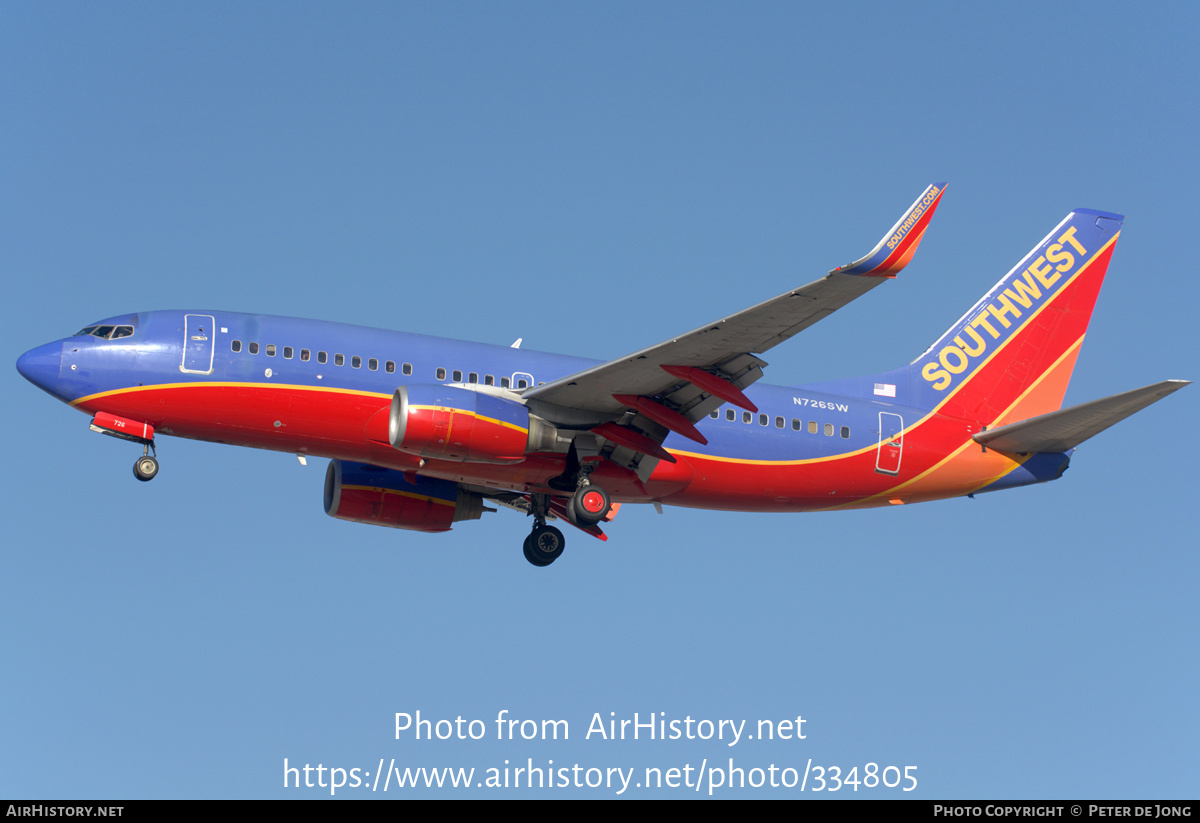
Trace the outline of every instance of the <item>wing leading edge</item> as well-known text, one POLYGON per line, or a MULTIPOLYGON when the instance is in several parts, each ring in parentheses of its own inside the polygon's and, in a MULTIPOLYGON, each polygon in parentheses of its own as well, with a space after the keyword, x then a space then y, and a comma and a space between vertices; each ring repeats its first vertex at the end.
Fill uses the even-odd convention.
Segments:
POLYGON ((594 433, 604 436, 602 428, 622 438, 606 438, 636 452, 661 457, 653 451, 629 445, 639 440, 613 431, 612 425, 661 443, 669 430, 697 440, 698 433, 690 426, 724 401, 755 410, 741 390, 758 380, 766 363, 757 356, 806 329, 899 272, 908 263, 919 244, 944 190, 944 182, 930 185, 870 253, 856 262, 832 270, 823 278, 742 311, 631 354, 524 392, 524 399, 543 416, 567 425, 584 426, 595 421, 594 433))

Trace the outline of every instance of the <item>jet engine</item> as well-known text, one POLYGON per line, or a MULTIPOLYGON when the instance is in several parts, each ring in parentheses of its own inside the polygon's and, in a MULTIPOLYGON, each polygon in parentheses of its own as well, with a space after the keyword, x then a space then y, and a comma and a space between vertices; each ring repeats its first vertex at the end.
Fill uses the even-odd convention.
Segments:
POLYGON ((505 464, 523 462, 530 441, 531 417, 525 405, 486 393, 442 385, 416 384, 403 386, 395 391, 390 411, 389 438, 393 448, 429 459, 505 464))
POLYGON ((462 491, 454 482, 412 475, 411 483, 402 472, 364 464, 333 459, 326 472, 324 495, 324 511, 331 516, 347 521, 428 532, 450 531, 452 523, 480 518, 483 511, 483 499, 480 495, 462 491))

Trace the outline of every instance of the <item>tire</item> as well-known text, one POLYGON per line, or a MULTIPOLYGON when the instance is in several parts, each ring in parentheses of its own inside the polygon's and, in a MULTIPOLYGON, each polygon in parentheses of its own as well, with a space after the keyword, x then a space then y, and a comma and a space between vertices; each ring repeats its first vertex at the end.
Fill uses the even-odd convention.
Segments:
POLYGON ((562 554, 565 547, 565 539, 561 531, 551 526, 542 526, 535 529, 525 541, 525 556, 532 564, 540 566, 548 565, 556 560, 562 554))
POLYGON ((543 567, 549 565, 549 561, 540 560, 531 553, 528 541, 526 541, 524 548, 524 555, 526 560, 532 565, 536 567, 543 567))
POLYGON ((159 464, 154 456, 144 455, 136 460, 133 467, 134 476, 140 481, 147 482, 153 479, 157 474, 159 470, 159 464))
POLYGON ((572 497, 570 507, 578 524, 588 526, 597 524, 605 518, 611 509, 611 501, 606 491, 598 485, 588 485, 579 488, 572 497))

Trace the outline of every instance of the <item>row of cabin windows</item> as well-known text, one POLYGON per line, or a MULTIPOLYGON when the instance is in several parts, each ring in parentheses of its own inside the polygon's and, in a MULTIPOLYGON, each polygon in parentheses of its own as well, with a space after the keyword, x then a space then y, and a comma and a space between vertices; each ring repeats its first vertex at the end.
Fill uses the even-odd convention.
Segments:
MULTIPOLYGON (((284 359, 292 359, 295 353, 292 346, 283 346, 280 352, 274 344, 266 344, 261 350, 267 357, 274 357, 277 353, 281 353, 284 359)), ((248 354, 255 355, 260 353, 260 343, 251 341, 247 346, 248 354)), ((379 369, 380 364, 377 358, 370 358, 366 361, 368 370, 375 371, 379 369)), ((332 360, 336 366, 343 366, 346 362, 345 354, 335 353, 332 360)), ((317 351, 316 356, 316 362, 323 364, 327 363, 329 359, 328 353, 324 351, 317 351)), ((363 359, 359 356, 355 355, 350 358, 351 367, 357 369, 362 367, 363 359)), ((241 340, 233 339, 231 343, 231 350, 236 353, 243 351, 241 340)), ((388 373, 394 373, 396 369, 396 362, 388 360, 384 364, 384 370, 388 373)), ((307 349, 300 349, 299 354, 299 359, 306 362, 311 359, 311 352, 307 349)), ((412 365, 404 362, 401 366, 402 374, 407 375, 412 375, 412 365)))
MULTIPOLYGON (((450 380, 455 383, 463 383, 463 371, 453 370, 450 380)), ((269 357, 277 356, 276 344, 267 344, 263 352, 269 357)), ((497 385, 495 376, 486 373, 483 377, 483 385, 492 386, 497 385)), ((292 346, 283 346, 282 351, 283 359, 293 359, 294 353, 292 346)), ((247 349, 251 355, 257 355, 260 350, 259 342, 249 342, 247 349)), ((352 369, 362 368, 362 357, 355 355, 350 359, 352 369)), ((369 358, 366 363, 369 370, 376 371, 380 367, 377 358, 369 358)), ((439 367, 435 370, 436 380, 446 380, 447 371, 444 367, 439 367)), ((835 426, 831 423, 824 423, 824 436, 834 436, 835 426)), ((299 360, 307 362, 312 357, 309 349, 300 349, 299 360)), ((317 351, 317 363, 324 364, 329 361, 326 351, 317 351)), ((340 353, 334 353, 334 365, 341 366, 345 365, 345 356, 340 353)), ((411 376, 414 370, 410 363, 402 363, 402 375, 411 376)), ((818 434, 818 422, 811 419, 808 423, 808 433, 818 434)), ((231 343, 231 350, 236 353, 242 351, 242 342, 235 338, 231 343)), ((388 373, 395 373, 396 363, 389 360, 384 363, 384 370, 388 373)), ((498 383, 501 388, 511 388, 510 377, 501 376, 498 383)), ((523 377, 516 380, 516 389, 529 388, 529 381, 523 377)), ((470 372, 466 375, 468 383, 479 383, 479 373, 470 372)), ((748 424, 753 422, 753 414, 748 411, 742 411, 742 422, 748 424)), ((791 421, 791 429, 801 431, 803 421, 794 417, 791 421)), ((759 413, 758 420, 760 426, 769 426, 769 415, 759 413)), ((735 421, 737 412, 731 408, 725 411, 726 421, 735 421)), ((775 416, 775 428, 785 429, 785 417, 775 416)), ((841 426, 839 435, 844 439, 850 438, 849 426, 841 426)), ((719 411, 715 410, 708 415, 713 419, 719 419, 719 411)))
MULTIPOLYGON (((276 344, 266 344, 263 352, 269 357, 277 356, 276 344)), ((463 371, 454 369, 451 375, 451 382, 463 383, 463 371)), ((283 346, 282 353, 283 359, 293 359, 294 353, 292 346, 283 346)), ((257 355, 260 350, 259 342, 249 342, 247 349, 251 355, 257 355)), ((355 355, 350 359, 352 369, 362 368, 362 357, 355 355)), ((369 370, 376 371, 380 367, 377 358, 369 358, 366 363, 369 370)), ((446 380, 447 371, 443 366, 435 369, 436 380, 446 380)), ((483 376, 484 385, 497 386, 496 378, 489 373, 483 376)), ((831 423, 824 423, 824 436, 834 436, 835 426, 831 423)), ((300 349, 299 360, 307 362, 312 357, 309 349, 300 349)), ((324 364, 328 362, 328 354, 324 351, 317 351, 317 363, 324 364)), ((334 353, 334 364, 342 367, 345 363, 345 356, 340 353, 334 353)), ((808 423, 808 433, 818 434, 818 422, 811 419, 808 423)), ((231 350, 235 353, 242 351, 242 342, 235 338, 231 343, 231 350)), ((396 363, 389 360, 384 363, 384 370, 388 373, 395 373, 396 363)), ((510 377, 501 376, 498 383, 501 388, 511 388, 510 377)), ((516 380, 516 389, 529 388, 529 381, 523 377, 516 380)), ((402 374, 408 376, 413 374, 412 363, 402 363, 402 374)), ((479 373, 470 372, 466 375, 468 383, 479 383, 479 373)), ((742 422, 748 424, 753 422, 753 414, 748 411, 742 411, 742 422)), ((794 417, 791 421, 791 428, 796 431, 802 431, 802 421, 794 417)), ((769 415, 759 413, 758 420, 760 426, 769 426, 769 415)), ((737 412, 731 408, 725 411, 726 421, 735 421, 737 412)), ((775 428, 785 429, 785 417, 775 416, 775 428)), ((844 439, 850 438, 849 426, 841 426, 839 435, 844 439)), ((715 410, 708 415, 713 419, 719 419, 719 411, 715 410)))
MULTIPOLYGON (((507 389, 513 387, 512 380, 506 376, 501 376, 497 383, 497 378, 490 374, 484 374, 482 378, 482 383, 487 386, 497 386, 507 389)), ((463 383, 464 373, 460 370, 453 370, 450 374, 450 383, 463 383)), ((476 384, 481 382, 479 373, 469 371, 466 375, 466 383, 476 384)), ((516 380, 515 388, 520 389, 528 388, 530 384, 528 379, 523 377, 516 380)), ((446 380, 447 370, 439 366, 435 371, 436 380, 446 380)))
MULTIPOLYGON (((269 358, 277 355, 277 349, 274 344, 268 344, 262 349, 269 358)), ((247 347, 248 354, 257 355, 260 351, 259 342, 250 342, 247 347)), ((483 376, 483 385, 492 386, 497 385, 496 379, 493 375, 487 374, 483 376)), ((293 359, 294 351, 291 346, 283 346, 282 355, 284 359, 293 359)), ((328 354, 324 351, 318 351, 316 357, 317 363, 324 364, 328 362, 328 354)), ((396 369, 396 362, 388 360, 384 364, 385 373, 394 373, 396 369)), ((463 382, 463 372, 455 369, 452 373, 452 382, 459 383, 463 382)), ((235 339, 231 341, 231 350, 236 353, 242 351, 242 341, 235 339)), ((350 358, 351 367, 356 369, 362 366, 362 358, 356 355, 350 358)), ((374 371, 379 369, 379 361, 373 357, 367 360, 368 369, 374 371)), ((342 367, 345 363, 345 356, 340 353, 334 353, 334 364, 342 367)), ((403 363, 401 367, 403 375, 410 376, 413 372, 412 363, 403 363)), ((447 373, 446 368, 438 367, 435 372, 437 380, 445 380, 447 373)), ((309 361, 312 353, 307 349, 301 349, 299 355, 300 361, 309 361)), ((479 383, 479 373, 471 372, 467 374, 467 383, 479 383)), ((510 377, 504 376, 499 379, 499 387, 510 388, 511 382, 510 377)), ((529 388, 529 381, 525 378, 519 378, 516 382, 517 389, 529 388)))
MULTIPOLYGON (((821 428, 817 421, 811 419, 807 424, 807 430, 811 435, 820 433, 821 428)), ((797 418, 791 418, 791 428, 795 431, 802 431, 805 422, 797 418)), ((823 432, 825 436, 835 436, 835 425, 831 423, 824 423, 823 432)), ((749 411, 741 411, 741 419, 743 423, 748 424, 753 423, 754 415, 749 411)), ((737 419, 737 411, 728 407, 725 411, 725 420, 732 422, 737 419)), ((785 429, 786 423, 784 416, 776 416, 773 423, 777 429, 785 429)), ((766 414, 759 413, 757 423, 761 426, 768 426, 771 418, 766 414)), ((841 438, 846 439, 850 438, 850 427, 842 425, 839 432, 841 438)), ((719 410, 715 410, 708 415, 713 419, 719 419, 720 415, 719 410)))

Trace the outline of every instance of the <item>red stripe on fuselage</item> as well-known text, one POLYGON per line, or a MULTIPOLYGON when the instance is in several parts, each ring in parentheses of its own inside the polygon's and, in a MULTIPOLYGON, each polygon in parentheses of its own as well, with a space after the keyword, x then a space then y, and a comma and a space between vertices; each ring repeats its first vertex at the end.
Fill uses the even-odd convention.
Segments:
MULTIPOLYGON (((143 387, 95 395, 76 402, 78 408, 93 413, 101 410, 150 423, 162 434, 256 448, 357 461, 454 481, 521 491, 550 491, 546 481, 564 472, 564 456, 533 454, 520 464, 502 465, 430 460, 421 467, 419 459, 368 437, 368 422, 391 402, 384 396, 332 389, 244 384, 193 383, 143 387)), ((662 499, 674 504, 735 510, 803 510, 823 508, 868 496, 898 482, 874 473, 874 448, 854 454, 797 463, 749 463, 686 453, 677 465, 661 462, 644 487, 634 474, 605 461, 592 477, 617 500, 633 502, 662 499)), ((917 461, 917 438, 906 435, 904 479, 908 470, 931 461, 917 461)), ((965 436, 960 425, 954 427, 957 442, 965 436)), ((922 435, 938 429, 926 421, 922 435)))
MULTIPOLYGON (((545 488, 546 480, 564 472, 565 458, 560 455, 529 455, 523 463, 508 466, 428 460, 422 467, 420 457, 396 450, 379 438, 387 432, 379 422, 386 419, 391 396, 337 389, 299 386, 200 382, 141 387, 97 394, 77 400, 73 405, 92 414, 100 410, 152 424, 160 434, 240 446, 363 462, 403 471, 418 471, 428 476, 519 491, 545 488)), ((615 485, 640 499, 646 499, 635 485, 625 481, 615 485)))

